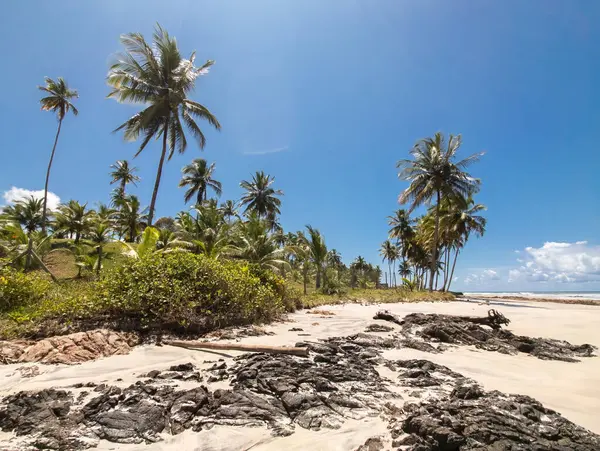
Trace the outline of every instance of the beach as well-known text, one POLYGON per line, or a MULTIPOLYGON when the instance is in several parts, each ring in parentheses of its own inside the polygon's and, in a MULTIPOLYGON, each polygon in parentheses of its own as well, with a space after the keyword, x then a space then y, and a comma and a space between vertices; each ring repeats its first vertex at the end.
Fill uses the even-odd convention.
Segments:
MULTIPOLYGON (((292 346, 301 341, 315 342, 333 337, 344 337, 363 332, 370 324, 387 322, 373 320, 373 316, 383 308, 401 317, 410 313, 431 313, 457 315, 484 316, 493 307, 512 321, 508 329, 519 335, 566 340, 574 344, 588 343, 600 347, 600 308, 592 306, 520 301, 488 305, 484 302, 449 302, 372 305, 350 304, 320 307, 318 311, 302 310, 289 315, 286 321, 264 326, 265 335, 237 338, 236 343, 282 346, 292 346)), ((509 355, 483 350, 470 346, 453 346, 443 352, 435 354, 408 348, 386 349, 382 356, 386 359, 425 359, 445 366, 479 383, 484 389, 531 396, 571 421, 600 435, 600 420, 596 412, 600 401, 600 357, 584 358, 577 362, 542 360, 526 354, 509 355)), ((0 366, 0 392, 4 396, 21 391, 60 388, 80 392, 79 384, 105 384, 124 388, 139 381, 141 376, 150 371, 190 362, 201 371, 208 370, 222 359, 230 367, 234 362, 233 358, 244 353, 237 351, 210 352, 170 346, 140 345, 127 355, 119 355, 74 365, 13 364, 0 366), (23 377, 23 368, 37 366, 39 374, 32 377, 23 377)), ((102 440, 94 444, 100 449, 161 450, 195 449, 200 450, 230 450, 247 449, 260 450, 293 449, 356 449, 370 437, 386 434, 387 424, 381 417, 371 415, 345 421, 335 429, 322 428, 317 431, 296 427, 293 434, 277 438, 265 427, 240 427, 233 425, 219 425, 197 432, 188 429, 177 435, 161 432, 160 441, 150 444, 118 444, 102 440)), ((210 390, 227 389, 230 384, 226 379, 206 384, 210 390)), ((22 440, 9 433, 2 433, 1 441, 13 446, 22 440)), ((391 388, 394 384, 387 369, 378 367, 380 373, 391 388)), ((193 388, 194 382, 177 381, 180 388, 193 388)), ((395 387, 405 400, 409 398, 401 388, 395 387)), ((396 399, 395 403, 401 408, 404 399, 396 399)))

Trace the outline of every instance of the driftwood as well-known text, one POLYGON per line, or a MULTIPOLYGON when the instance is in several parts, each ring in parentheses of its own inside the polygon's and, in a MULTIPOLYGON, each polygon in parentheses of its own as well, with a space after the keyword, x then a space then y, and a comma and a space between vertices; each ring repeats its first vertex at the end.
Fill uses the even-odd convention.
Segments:
MULTIPOLYGON (((502 325, 507 325, 511 322, 503 314, 493 309, 489 309, 487 317, 456 316, 453 316, 455 319, 480 325, 485 325, 490 327, 495 330, 500 330, 502 325)), ((404 320, 397 316, 386 310, 382 310, 377 312, 373 319, 377 319, 389 321, 399 325, 404 325, 404 320)))
POLYGON ((168 345, 192 349, 229 350, 236 350, 250 352, 261 352, 275 354, 287 354, 306 357, 308 356, 308 349, 299 347, 271 346, 234 343, 225 343, 207 342, 191 341, 169 340, 165 340, 161 343, 168 345))

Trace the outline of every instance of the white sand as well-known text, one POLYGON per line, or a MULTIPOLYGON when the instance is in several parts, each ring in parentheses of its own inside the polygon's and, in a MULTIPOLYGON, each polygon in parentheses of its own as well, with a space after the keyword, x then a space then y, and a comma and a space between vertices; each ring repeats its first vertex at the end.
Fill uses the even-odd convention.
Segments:
MULTIPOLYGON (((271 345, 293 345, 299 341, 311 341, 334 336, 345 336, 364 331, 377 310, 385 308, 399 315, 415 312, 469 315, 485 315, 489 308, 496 308, 512 321, 509 328, 517 334, 563 339, 575 344, 589 343, 600 347, 600 307, 549 303, 522 302, 488 306, 462 302, 445 303, 389 304, 364 306, 356 304, 321 307, 336 314, 330 317, 308 314, 304 311, 290 315, 289 321, 265 327, 276 335, 243 338, 241 342, 271 345), (292 327, 302 328, 303 332, 289 332, 292 327)), ((479 382, 486 388, 532 396, 572 421, 600 434, 600 358, 587 358, 578 363, 545 361, 523 354, 512 356, 465 347, 458 347, 441 354, 430 354, 410 349, 391 350, 385 353, 386 358, 423 358, 442 364, 479 382)), ((38 365, 42 374, 25 380, 17 369, 25 365, 0 366, 0 395, 23 390, 64 387, 80 382, 103 382, 125 387, 137 380, 137 376, 154 369, 163 369, 178 363, 191 362, 204 369, 221 357, 228 361, 241 352, 231 351, 223 354, 172 347, 139 346, 129 355, 112 357, 75 366, 55 365, 38 365)), ((206 451, 250 449, 255 450, 337 450, 354 449, 371 436, 385 433, 385 424, 377 418, 360 421, 347 421, 339 430, 307 431, 297 427, 293 435, 283 438, 273 438, 268 430, 261 428, 218 427, 197 433, 188 430, 176 436, 164 436, 164 441, 150 445, 119 445, 102 441, 99 449, 150 450, 202 450, 206 451)), ((227 387, 226 382, 210 384, 210 389, 227 387)))

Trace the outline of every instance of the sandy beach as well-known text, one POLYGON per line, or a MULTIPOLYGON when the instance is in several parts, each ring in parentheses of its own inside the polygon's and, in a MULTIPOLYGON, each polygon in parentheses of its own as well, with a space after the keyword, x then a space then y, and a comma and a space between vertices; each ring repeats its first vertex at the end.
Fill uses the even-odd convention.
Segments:
MULTIPOLYGON (((349 304, 323 307, 318 310, 331 312, 331 315, 314 314, 309 311, 300 311, 290 315, 287 321, 266 326, 265 330, 273 335, 238 338, 240 343, 291 346, 300 341, 316 341, 332 337, 344 337, 364 331, 372 323, 391 324, 371 319, 377 311, 384 308, 399 316, 417 312, 459 315, 486 315, 489 308, 495 308, 512 321, 509 328, 515 334, 566 340, 574 344, 588 343, 600 347, 600 309, 594 306, 528 302, 504 302, 493 305, 471 302, 424 303, 372 305, 349 304)), ((445 366, 478 382, 484 389, 531 396, 578 425, 600 434, 600 419, 596 413, 600 402, 600 357, 585 358, 577 363, 542 360, 526 354, 509 355, 477 349, 470 346, 453 346, 444 353, 434 354, 406 348, 385 350, 383 357, 387 359, 426 359, 445 366)), ((137 347, 128 355, 114 356, 77 365, 12 364, 0 366, 0 393, 4 396, 25 390, 39 390, 49 388, 67 388, 75 392, 82 390, 72 385, 91 383, 112 385, 124 388, 139 380, 139 376, 152 370, 190 362, 202 371, 209 368, 221 359, 229 365, 242 352, 232 351, 218 353, 167 346, 142 345, 137 347), (33 377, 23 377, 23 368, 38 366, 39 374, 33 377)), ((119 444, 103 441, 98 444, 99 449, 158 450, 236 450, 243 449, 264 450, 289 449, 339 450, 356 449, 368 438, 386 432, 386 423, 377 416, 343 422, 338 429, 323 429, 316 431, 299 428, 288 437, 273 437, 268 429, 219 426, 197 432, 188 429, 177 435, 161 434, 162 441, 152 444, 119 444)), ((3 433, 0 439, 10 448, 19 441, 10 434, 3 433)), ((209 389, 228 388, 229 383, 225 380, 207 384, 209 389)), ((193 388, 194 382, 179 381, 179 387, 193 388)))

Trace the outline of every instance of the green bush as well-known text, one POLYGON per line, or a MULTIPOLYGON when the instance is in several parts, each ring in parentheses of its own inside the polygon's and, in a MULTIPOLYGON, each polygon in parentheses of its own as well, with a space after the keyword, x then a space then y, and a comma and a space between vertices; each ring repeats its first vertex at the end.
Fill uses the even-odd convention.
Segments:
POLYGON ((203 256, 186 253, 155 254, 138 259, 128 260, 122 265, 106 273, 99 283, 101 310, 116 316, 138 317, 145 326, 176 327, 182 330, 194 331, 223 326, 265 321, 271 320, 284 310, 285 283, 281 279, 243 263, 216 261, 203 256))
POLYGON ((6 312, 36 303, 43 299, 47 293, 51 284, 47 281, 31 273, 25 273, 8 266, 4 266, 0 268, 0 313, 6 312))

